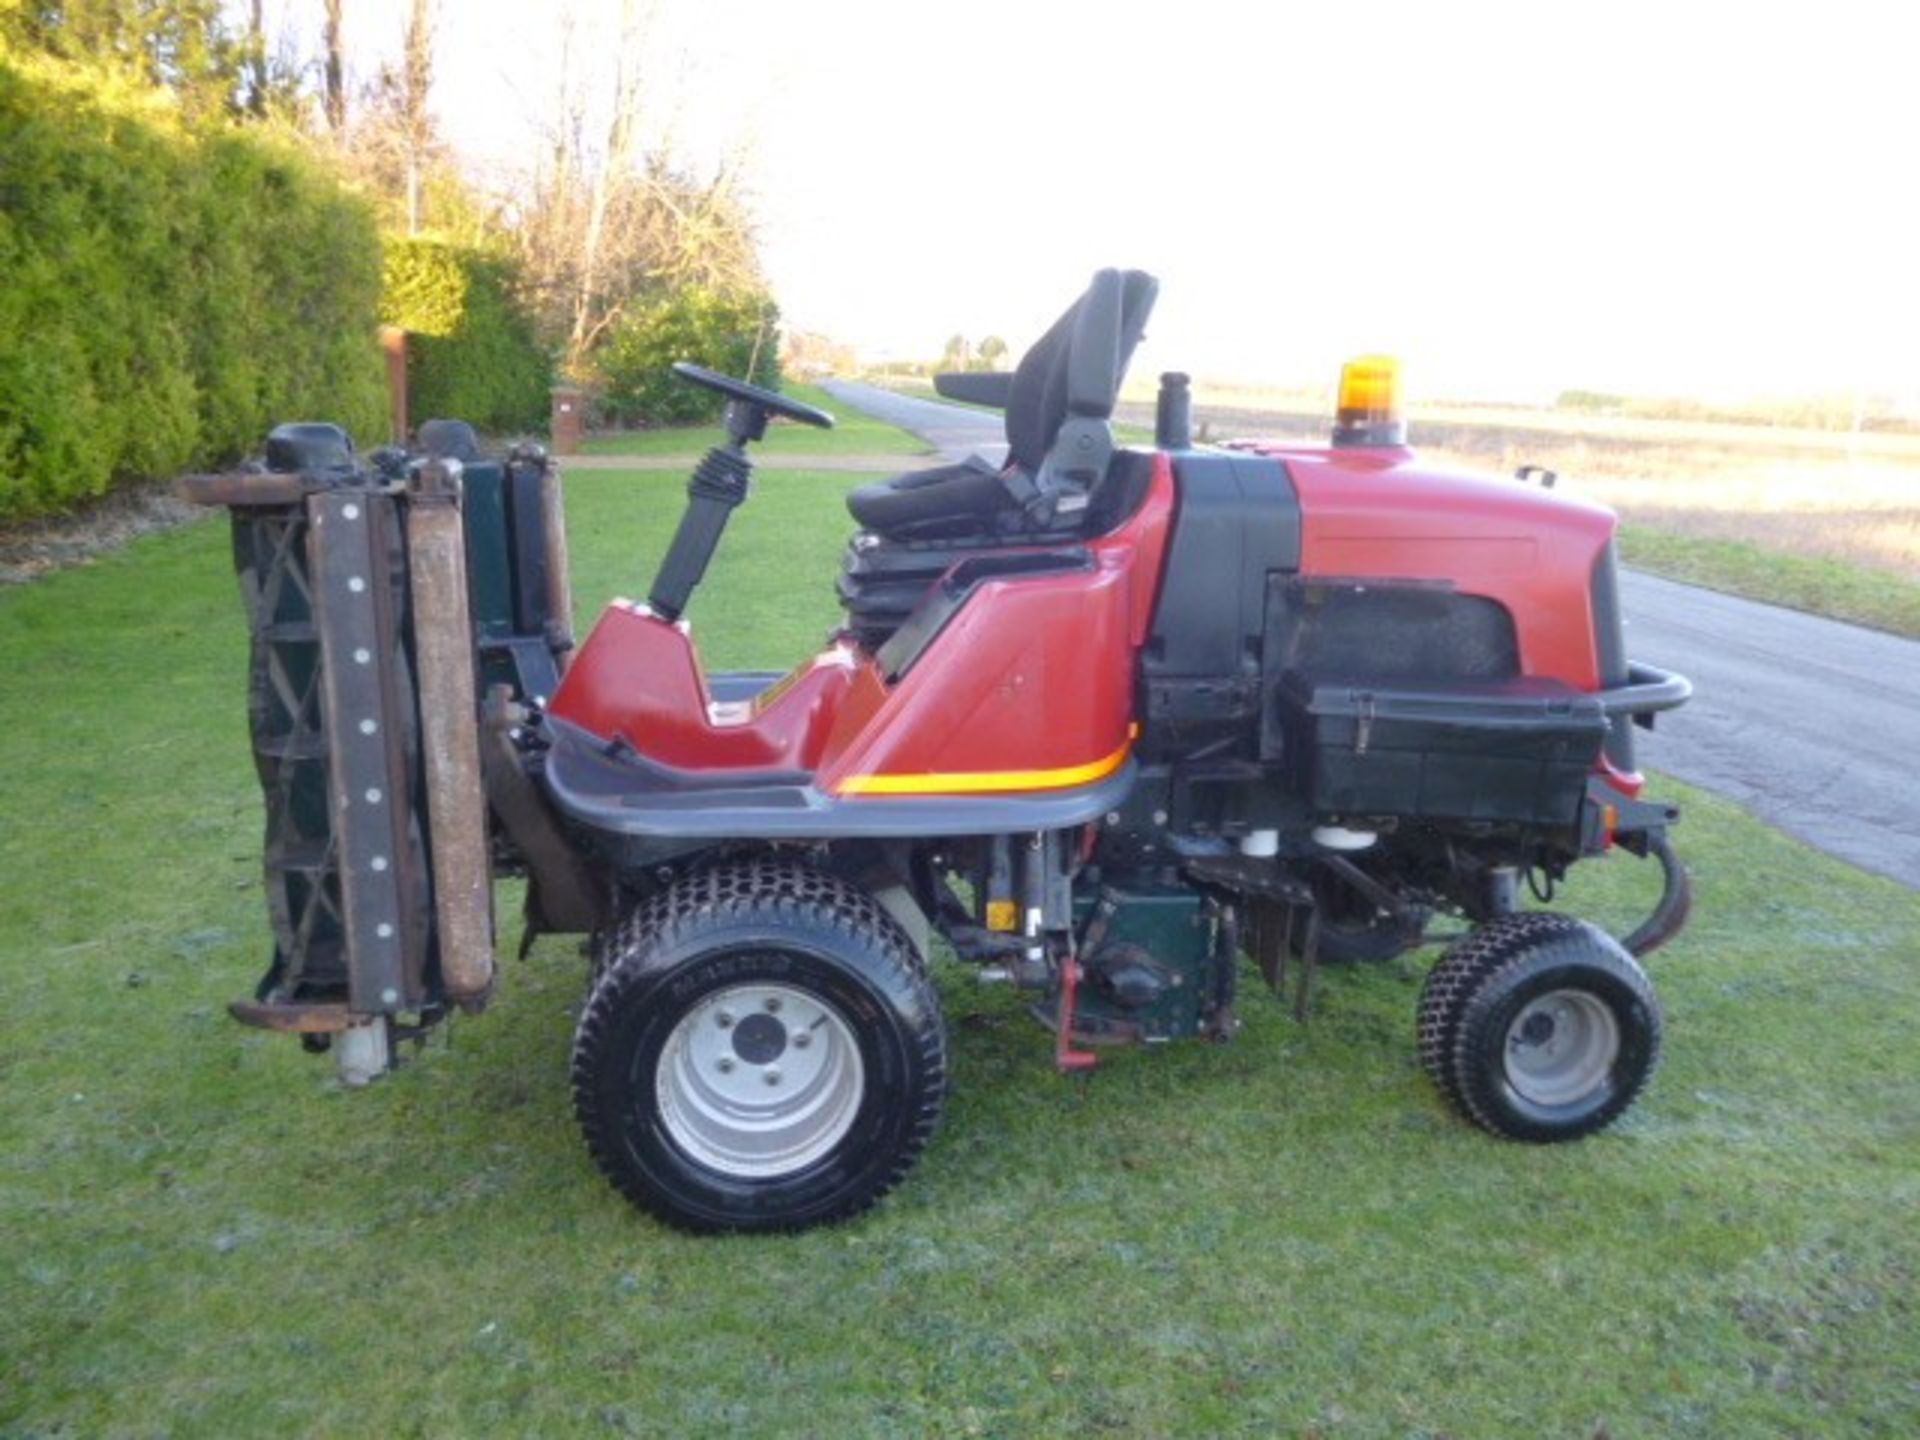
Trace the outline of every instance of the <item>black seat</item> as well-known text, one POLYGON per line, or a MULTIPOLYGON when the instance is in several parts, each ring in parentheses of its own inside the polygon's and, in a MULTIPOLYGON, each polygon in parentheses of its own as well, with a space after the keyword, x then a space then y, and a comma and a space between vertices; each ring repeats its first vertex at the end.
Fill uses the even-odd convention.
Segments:
POLYGON ((1000 539, 1019 533, 1057 534, 1077 528, 1114 455, 1110 421, 1126 368, 1141 337, 1157 292, 1157 281, 1143 271, 1097 271, 1089 288, 1025 354, 1011 376, 936 377, 942 393, 1001 405, 1009 449, 1005 464, 997 467, 981 457, 912 472, 855 488, 847 497, 848 508, 861 528, 891 540, 936 539, 976 534, 1000 539))

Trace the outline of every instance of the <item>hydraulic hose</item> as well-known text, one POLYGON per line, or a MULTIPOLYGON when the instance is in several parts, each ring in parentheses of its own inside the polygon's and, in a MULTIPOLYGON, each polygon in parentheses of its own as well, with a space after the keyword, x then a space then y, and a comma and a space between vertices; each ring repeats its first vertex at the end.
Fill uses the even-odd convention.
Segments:
POLYGON ((1648 854, 1658 859, 1663 871, 1663 893, 1646 920, 1623 940, 1624 948, 1637 957, 1643 957, 1666 943, 1684 926, 1690 913, 1692 901, 1690 877, 1674 850, 1670 839, 1663 829, 1649 836, 1647 844, 1648 854))

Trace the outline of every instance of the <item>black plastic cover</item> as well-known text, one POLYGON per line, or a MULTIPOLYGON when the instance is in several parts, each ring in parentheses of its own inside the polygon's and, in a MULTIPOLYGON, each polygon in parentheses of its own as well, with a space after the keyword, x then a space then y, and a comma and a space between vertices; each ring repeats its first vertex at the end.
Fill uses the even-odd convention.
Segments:
MULTIPOLYGON (((1595 631, 1594 637, 1601 685, 1606 689, 1629 684, 1629 663, 1625 654, 1624 629, 1618 583, 1616 544, 1611 539, 1596 558, 1590 581, 1591 604, 1595 631)), ((1611 762, 1621 771, 1632 772, 1636 766, 1632 716, 1621 715, 1614 718, 1606 749, 1611 762)))
POLYGON ((423 454, 430 457, 459 460, 463 463, 480 460, 484 454, 476 431, 471 424, 462 420, 438 418, 423 422, 418 429, 418 447, 423 454))
POLYGON ((1260 708, 1263 645, 1269 577, 1296 572, 1300 561, 1301 519, 1299 500, 1284 464, 1274 458, 1225 452, 1187 452, 1173 456, 1177 505, 1149 640, 1141 661, 1149 749, 1156 754, 1173 753, 1244 730, 1250 739, 1260 708))
POLYGON ((353 440, 345 429, 329 422, 287 422, 276 426, 269 432, 265 447, 267 470, 277 473, 303 472, 348 475, 355 469, 353 440))
POLYGON ((1291 671, 1277 690, 1292 781, 1319 812, 1351 816, 1403 816, 1567 826, 1575 822, 1587 779, 1609 729, 1600 699, 1555 681, 1536 678, 1439 686, 1391 688, 1354 680, 1318 679, 1291 671))

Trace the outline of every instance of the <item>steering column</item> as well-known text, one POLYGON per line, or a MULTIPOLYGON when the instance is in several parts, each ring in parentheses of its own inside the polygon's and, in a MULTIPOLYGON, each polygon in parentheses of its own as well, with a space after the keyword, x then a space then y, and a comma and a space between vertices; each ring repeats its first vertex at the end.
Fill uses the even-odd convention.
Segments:
POLYGON ((747 454, 747 445, 764 437, 770 416, 779 415, 821 428, 833 427, 832 415, 779 394, 683 361, 672 367, 678 377, 728 397, 725 419, 726 442, 709 450, 696 467, 688 485, 689 502, 651 588, 648 603, 653 612, 670 621, 679 619, 707 568, 731 514, 749 495, 752 463, 747 454))

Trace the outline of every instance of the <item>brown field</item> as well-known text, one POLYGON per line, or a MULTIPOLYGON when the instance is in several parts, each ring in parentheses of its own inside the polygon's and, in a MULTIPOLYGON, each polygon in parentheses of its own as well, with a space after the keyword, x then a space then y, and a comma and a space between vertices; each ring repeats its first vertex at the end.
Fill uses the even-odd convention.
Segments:
MULTIPOLYGON (((1561 489, 1611 505, 1630 523, 1680 534, 1726 539, 1855 564, 1920 582, 1920 437, 1895 434, 1850 434, 1716 423, 1626 420, 1538 411, 1453 407, 1412 412, 1411 439, 1425 454, 1445 462, 1509 473, 1523 463, 1543 465, 1559 474, 1561 489)), ((1259 404, 1256 393, 1196 389, 1195 425, 1210 441, 1257 436, 1298 440, 1324 439, 1329 416, 1293 401, 1259 404)), ((1143 399, 1122 403, 1121 420, 1151 426, 1153 406, 1143 399)))

